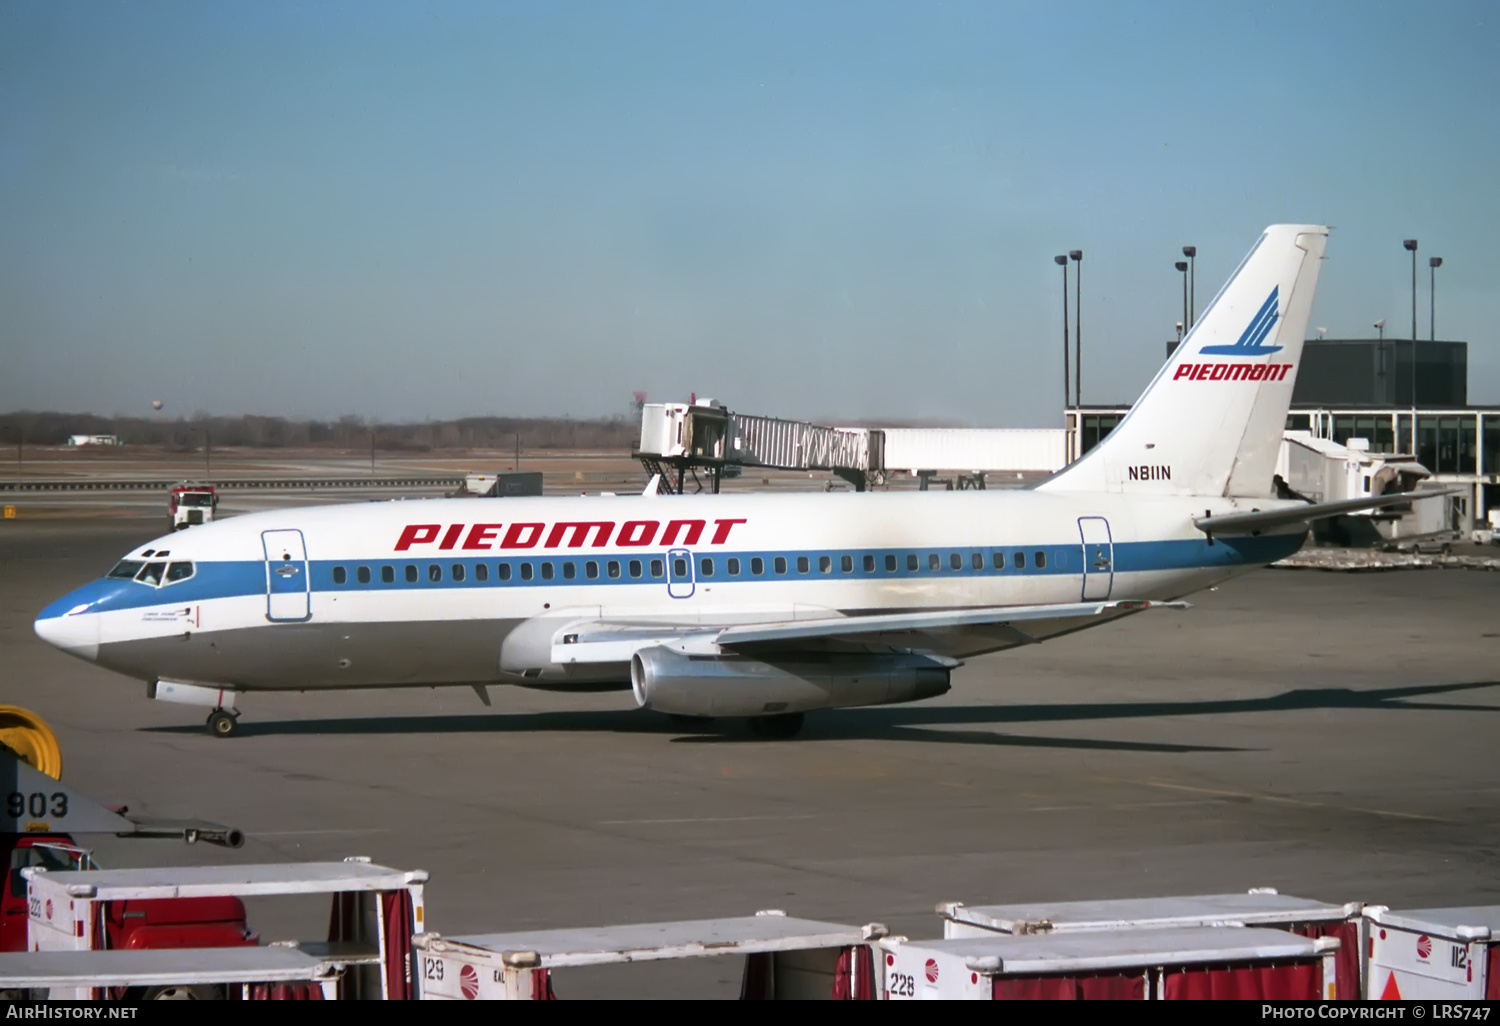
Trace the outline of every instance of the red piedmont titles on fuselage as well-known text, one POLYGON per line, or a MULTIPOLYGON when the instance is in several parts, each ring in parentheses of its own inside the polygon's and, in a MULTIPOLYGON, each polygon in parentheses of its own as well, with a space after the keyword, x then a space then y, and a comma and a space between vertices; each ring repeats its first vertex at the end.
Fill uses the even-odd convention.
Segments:
POLYGON ((1198 381, 1282 381, 1293 368, 1293 364, 1265 364, 1212 362, 1208 363, 1182 363, 1173 375, 1173 381, 1183 379, 1198 381))
POLYGON ((713 519, 711 533, 706 519, 679 519, 663 522, 655 520, 632 520, 618 525, 612 521, 561 521, 552 523, 534 522, 455 524, 409 524, 404 527, 394 547, 397 552, 409 551, 415 546, 436 545, 441 552, 457 549, 471 551, 583 548, 586 542, 593 548, 606 548, 613 542, 618 547, 725 545, 734 526, 748 522, 743 518, 713 519))

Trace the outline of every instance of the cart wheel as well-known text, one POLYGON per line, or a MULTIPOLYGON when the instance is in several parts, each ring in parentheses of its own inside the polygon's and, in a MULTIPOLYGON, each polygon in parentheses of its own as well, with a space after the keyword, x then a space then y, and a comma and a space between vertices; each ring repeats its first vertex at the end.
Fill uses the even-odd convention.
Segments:
POLYGON ((234 735, 237 731, 237 717, 222 709, 216 709, 208 716, 207 723, 209 731, 214 737, 226 738, 234 735))
POLYGON ((803 727, 804 713, 788 713, 768 716, 754 717, 749 720, 751 732, 762 738, 772 740, 788 739, 797 735, 803 727))

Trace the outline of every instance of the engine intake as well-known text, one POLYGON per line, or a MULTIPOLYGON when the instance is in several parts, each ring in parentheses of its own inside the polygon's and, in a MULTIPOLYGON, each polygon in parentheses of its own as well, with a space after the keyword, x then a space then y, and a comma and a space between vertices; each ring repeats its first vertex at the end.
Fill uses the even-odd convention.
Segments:
POLYGON ((772 662, 742 657, 693 657, 660 646, 636 651, 631 662, 632 689, 639 706, 669 714, 714 717, 760 716, 823 709, 907 702, 941 695, 949 691, 952 663, 927 656, 905 654, 877 655, 822 654, 810 653, 772 662))

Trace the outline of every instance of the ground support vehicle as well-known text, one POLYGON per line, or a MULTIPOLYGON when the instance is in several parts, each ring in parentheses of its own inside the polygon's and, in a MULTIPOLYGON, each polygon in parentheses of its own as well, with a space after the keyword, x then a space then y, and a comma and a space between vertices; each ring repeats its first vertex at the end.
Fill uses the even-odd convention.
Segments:
POLYGON ((212 484, 183 482, 171 488, 169 495, 169 514, 172 531, 208 522, 214 519, 219 499, 216 487, 212 484))
POLYGON ((870 942, 887 933, 879 923, 862 927, 798 919, 772 909, 753 916, 573 929, 554 929, 453 937, 425 934, 414 941, 420 996, 423 1000, 554 999, 552 972, 569 967, 746 954, 742 999, 873 998, 877 979, 870 942))
MULTIPOLYGON (((40 866, 22 870, 28 886, 30 948, 34 951, 99 951, 118 948, 116 926, 137 902, 168 899, 238 901, 248 896, 331 895, 333 900, 328 940, 293 942, 298 950, 341 970, 337 997, 405 999, 410 994, 411 938, 423 931, 425 870, 405 871, 371 864, 365 858, 337 862, 74 871, 52 871, 40 866)), ((221 996, 223 988, 198 996, 221 996)), ((88 997, 88 988, 81 988, 76 997, 88 997)))
POLYGON ((1313 1000, 1334 998, 1337 937, 1307 938, 1267 928, 1215 927, 1172 927, 1016 935, 995 933, 982 936, 915 942, 896 937, 882 941, 882 996, 888 1000, 939 999, 1004 1000, 1168 999, 1313 1000))
POLYGON ((131 993, 175 997, 193 997, 211 990, 226 989, 228 997, 246 999, 322 999, 335 997, 340 970, 332 961, 283 946, 162 950, 117 950, 82 952, 41 951, 0 954, 0 993, 25 994, 33 999, 73 997, 81 993, 112 996, 131 993))
POLYGON ((1338 937, 1340 944, 1336 962, 1336 995, 1339 1000, 1357 1000, 1361 994, 1362 904, 1337 905, 1280 894, 1273 888, 1257 888, 1244 893, 970 906, 955 902, 940 904, 936 909, 944 919, 944 937, 950 939, 1003 933, 1020 935, 1170 927, 1220 926, 1252 926, 1284 929, 1303 937, 1338 937))
POLYGON ((1365 996, 1372 1000, 1500 1000, 1500 905, 1393 911, 1385 906, 1369 906, 1364 910, 1369 940, 1365 996))

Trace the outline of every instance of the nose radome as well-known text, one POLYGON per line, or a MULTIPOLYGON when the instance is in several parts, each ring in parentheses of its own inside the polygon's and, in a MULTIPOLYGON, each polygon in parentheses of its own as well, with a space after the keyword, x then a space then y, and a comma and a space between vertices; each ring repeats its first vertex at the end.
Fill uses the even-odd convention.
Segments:
POLYGON ((99 619, 98 614, 82 613, 56 615, 37 619, 34 624, 35 633, 44 641, 72 655, 92 661, 97 660, 99 644, 99 619))

